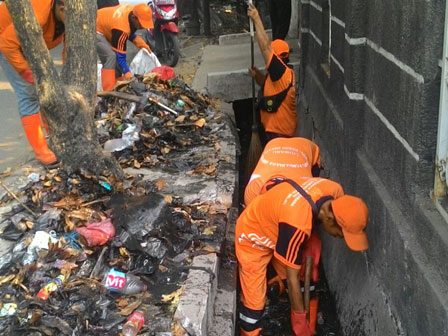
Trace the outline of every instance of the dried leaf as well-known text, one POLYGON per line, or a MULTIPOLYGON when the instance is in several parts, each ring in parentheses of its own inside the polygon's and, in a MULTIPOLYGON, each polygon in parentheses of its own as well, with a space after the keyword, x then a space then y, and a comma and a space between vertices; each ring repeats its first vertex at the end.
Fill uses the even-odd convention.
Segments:
POLYGON ((13 274, 6 276, 1 276, 0 279, 0 285, 2 285, 12 280, 17 276, 13 274))
POLYGON ((55 181, 60 182, 62 181, 62 178, 60 176, 56 175, 54 178, 55 181))
POLYGON ((214 147, 216 152, 219 152, 221 149, 222 148, 220 144, 219 143, 215 143, 215 146, 214 147))
POLYGON ((68 215, 67 213, 64 218, 65 222, 65 227, 67 232, 72 231, 73 231, 73 230, 75 226, 74 222, 72 221, 68 215))
POLYGON ((50 180, 46 181, 43 185, 46 187, 51 187, 52 186, 52 182, 53 181, 50 180))
POLYGON ((180 288, 173 292, 169 294, 163 295, 161 301, 163 302, 167 302, 172 301, 179 297, 183 292, 183 287, 180 287, 180 288))
POLYGON ((116 300, 116 303, 119 308, 123 308, 127 306, 129 304, 127 299, 125 298, 120 298, 116 300))
POLYGON ((162 149, 161 147, 161 152, 164 154, 168 154, 170 152, 170 148, 168 147, 163 147, 162 149))
POLYGON ((203 246, 202 250, 209 253, 216 253, 217 251, 212 246, 208 246, 208 245, 204 247, 203 246))
POLYGON ((9 166, 6 170, 1 173, 0 174, 0 178, 3 178, 11 175, 12 170, 9 166))
POLYGON ((156 185, 158 191, 160 191, 164 188, 166 184, 166 180, 164 179, 160 179, 155 182, 155 186, 156 185))
POLYGON ((187 335, 187 333, 183 327, 177 322, 176 321, 172 327, 171 332, 173 335, 174 336, 183 336, 187 335))
POLYGON ((120 255, 126 258, 130 258, 130 254, 129 253, 125 247, 120 247, 119 249, 120 255))
POLYGON ((184 122, 184 121, 186 117, 185 115, 179 115, 175 120, 175 121, 180 123, 184 122))
POLYGON ((206 122, 205 118, 202 118, 198 120, 195 123, 195 125, 201 128, 206 124, 206 122))
POLYGON ((28 229, 32 229, 34 227, 34 223, 31 221, 26 221, 25 223, 28 229))
POLYGON ((164 198, 165 202, 171 204, 173 200, 173 199, 172 195, 166 195, 164 198))
POLYGON ((141 167, 141 165, 135 158, 133 164, 134 164, 134 168, 140 169, 141 167))
POLYGON ((227 214, 227 207, 225 205, 219 204, 214 204, 210 207, 209 212, 209 214, 213 215, 218 214, 227 214))
POLYGON ((216 230, 217 227, 215 226, 212 226, 205 228, 202 233, 205 235, 213 235, 216 230))
POLYGON ((168 271, 168 268, 166 266, 159 264, 158 269, 160 270, 158 271, 164 272, 168 271))
POLYGON ((124 308, 120 310, 119 314, 123 316, 127 316, 129 315, 137 309, 142 303, 141 299, 136 301, 128 305, 124 308))

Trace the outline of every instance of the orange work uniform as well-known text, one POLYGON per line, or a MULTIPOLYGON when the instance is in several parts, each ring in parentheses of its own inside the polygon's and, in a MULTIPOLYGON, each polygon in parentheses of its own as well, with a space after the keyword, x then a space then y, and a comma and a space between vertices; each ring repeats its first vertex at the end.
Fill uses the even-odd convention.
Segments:
POLYGON ((266 69, 268 73, 262 91, 264 97, 267 97, 276 95, 287 89, 288 89, 286 96, 276 112, 271 113, 266 110, 261 109, 261 122, 266 132, 278 134, 289 137, 294 136, 297 126, 296 101, 295 77, 294 70, 288 67, 273 51, 266 66, 266 69))
MULTIPOLYGON (((5 57, 9 63, 19 74, 30 68, 24 56, 13 25, 12 20, 6 5, 0 3, 0 51, 5 57)), ((52 49, 59 45, 63 41, 65 29, 64 24, 57 22, 53 14, 54 0, 31 0, 31 4, 36 18, 42 29, 42 35, 45 43, 48 49, 52 49)))
MULTIPOLYGON (((264 194, 254 199, 243 212, 237 220, 235 239, 235 248, 239 266, 239 274, 242 292, 241 297, 242 305, 239 316, 243 331, 247 331, 245 335, 258 335, 261 331, 260 322, 263 314, 267 284, 266 273, 269 262, 273 261, 273 265, 278 274, 285 274, 285 267, 300 269, 301 255, 303 244, 311 234, 313 227, 313 212, 309 203, 290 183, 284 182, 273 187, 264 194)), ((338 183, 322 178, 303 178, 291 179, 301 186, 319 208, 324 201, 338 198, 343 196, 343 189, 338 183)))
MULTIPOLYGON (((292 138, 275 138, 267 143, 245 189, 245 193, 244 198, 246 206, 257 196, 261 194, 264 186, 270 180, 278 177, 283 178, 312 177, 316 167, 321 168, 320 150, 318 145, 306 138, 294 137, 292 138)), ((315 171, 314 176, 319 175, 315 171)))
POLYGON ((112 50, 118 53, 126 54, 126 43, 129 38, 138 48, 149 48, 142 38, 135 34, 135 30, 132 29, 129 20, 129 15, 134 9, 135 5, 117 5, 119 6, 107 7, 98 10, 97 15, 97 22, 96 31, 104 36, 109 43, 111 44, 112 50))

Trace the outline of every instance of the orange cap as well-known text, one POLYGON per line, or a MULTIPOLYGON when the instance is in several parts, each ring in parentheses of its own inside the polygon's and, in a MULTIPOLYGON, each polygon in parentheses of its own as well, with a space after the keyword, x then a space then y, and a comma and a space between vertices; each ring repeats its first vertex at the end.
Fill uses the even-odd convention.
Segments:
POLYGON ((152 11, 150 7, 148 5, 141 3, 142 4, 135 5, 133 11, 133 13, 137 18, 143 29, 150 29, 154 28, 154 26, 152 18, 152 11))
POLYGON ((275 40, 271 42, 271 47, 274 53, 280 57, 282 59, 289 57, 289 50, 290 52, 289 45, 283 40, 279 39, 275 39, 275 40))
POLYGON ((331 202, 331 204, 337 223, 342 229, 347 246, 354 251, 362 251, 367 249, 369 245, 368 244, 367 236, 364 230, 366 226, 368 218, 368 208, 361 198, 348 195, 345 195, 331 202))

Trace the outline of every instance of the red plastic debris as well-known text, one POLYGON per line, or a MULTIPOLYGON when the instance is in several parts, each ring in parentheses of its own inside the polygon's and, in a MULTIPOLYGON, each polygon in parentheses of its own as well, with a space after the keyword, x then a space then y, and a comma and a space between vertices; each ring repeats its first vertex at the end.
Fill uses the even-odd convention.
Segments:
POLYGON ((104 221, 93 223, 87 224, 86 227, 76 228, 76 232, 83 236, 86 242, 89 247, 100 246, 106 244, 110 239, 114 237, 115 233, 115 228, 112 223, 110 217, 103 220, 104 221))
POLYGON ((155 67, 152 71, 152 73, 155 73, 159 76, 157 77, 164 80, 168 80, 175 77, 175 73, 173 68, 165 65, 161 65, 163 66, 155 67))

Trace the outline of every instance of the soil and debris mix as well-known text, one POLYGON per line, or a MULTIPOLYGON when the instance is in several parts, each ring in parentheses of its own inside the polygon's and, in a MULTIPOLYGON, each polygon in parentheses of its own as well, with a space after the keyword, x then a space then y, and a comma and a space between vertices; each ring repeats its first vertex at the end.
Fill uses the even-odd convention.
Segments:
MULTIPOLYGON (((5 226, 0 237, 15 242, 9 252, 0 257, 0 335, 119 335, 127 318, 135 322, 129 324, 131 329, 139 323, 136 313, 144 317, 145 323, 140 332, 149 335, 182 335, 181 327, 174 325, 172 318, 194 255, 215 253, 225 228, 227 207, 215 202, 185 202, 181 194, 163 192, 171 182, 168 177, 153 181, 143 178, 144 174, 127 174, 121 182, 107 176, 93 176, 84 170, 68 175, 61 167, 28 175, 29 184, 17 193, 22 201, 0 218, 5 226)), ((123 168, 131 167, 133 171, 159 169, 172 173, 213 178, 218 172, 220 157, 219 133, 225 122, 211 100, 195 92, 179 79, 162 80, 152 73, 118 85, 115 92, 98 99, 95 119, 100 143, 117 158, 123 168)), ((9 193, 0 200, 0 206, 10 203, 15 195, 9 193)))

